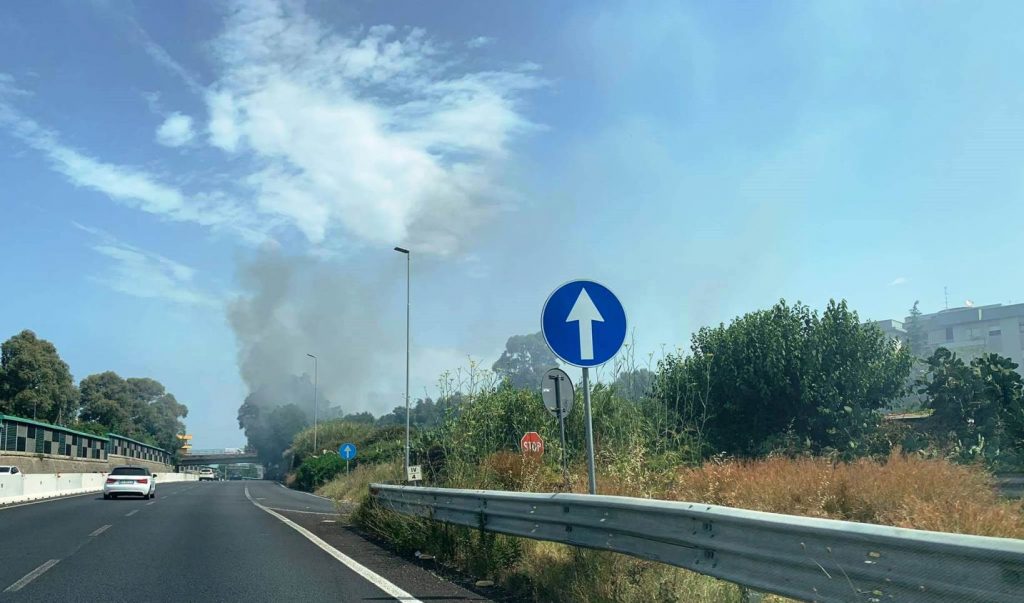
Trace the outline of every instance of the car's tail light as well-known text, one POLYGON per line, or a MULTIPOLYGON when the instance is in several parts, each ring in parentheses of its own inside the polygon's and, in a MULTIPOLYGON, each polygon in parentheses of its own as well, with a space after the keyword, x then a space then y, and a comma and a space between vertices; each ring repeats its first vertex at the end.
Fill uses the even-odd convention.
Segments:
POLYGON ((112 479, 108 478, 106 481, 107 484, 114 484, 118 481, 116 479, 112 479))
POLYGON ((136 481, 140 484, 148 484, 148 479, 140 479, 136 481))

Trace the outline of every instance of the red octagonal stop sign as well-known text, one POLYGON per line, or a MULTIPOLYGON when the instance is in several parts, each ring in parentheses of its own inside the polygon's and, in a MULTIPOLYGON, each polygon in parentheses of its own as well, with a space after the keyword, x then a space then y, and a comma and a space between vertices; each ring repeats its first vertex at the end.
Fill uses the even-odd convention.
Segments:
POLYGON ((536 432, 531 431, 525 434, 521 439, 520 443, 523 454, 530 456, 542 456, 544 449, 544 442, 540 435, 536 432))

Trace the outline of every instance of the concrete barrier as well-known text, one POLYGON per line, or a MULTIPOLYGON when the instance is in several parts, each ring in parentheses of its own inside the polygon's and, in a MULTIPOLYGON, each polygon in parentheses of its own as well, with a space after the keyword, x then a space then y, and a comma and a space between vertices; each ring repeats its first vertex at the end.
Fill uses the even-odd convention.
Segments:
POLYGON ((24 474, 16 475, 0 475, 0 502, 6 498, 21 496, 23 492, 24 474))
POLYGON ((162 483, 170 483, 188 481, 198 481, 198 474, 180 473, 158 473, 154 474, 157 475, 156 482, 158 485, 162 483))
MULTIPOLYGON (((11 504, 101 491, 107 475, 107 473, 91 473, 25 474, 0 476, 0 507, 11 504)), ((194 474, 176 473, 157 473, 156 484, 198 480, 198 476, 194 474)))
POLYGON ((23 491, 23 496, 43 495, 58 492, 58 481, 57 474, 24 474, 23 491))

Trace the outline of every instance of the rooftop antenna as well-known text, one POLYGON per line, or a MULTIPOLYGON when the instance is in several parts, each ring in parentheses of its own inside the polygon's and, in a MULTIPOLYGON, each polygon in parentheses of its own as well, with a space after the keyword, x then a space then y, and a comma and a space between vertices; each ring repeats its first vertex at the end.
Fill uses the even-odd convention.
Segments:
POLYGON ((945 308, 947 310, 949 309, 948 302, 948 287, 944 286, 944 290, 945 308))

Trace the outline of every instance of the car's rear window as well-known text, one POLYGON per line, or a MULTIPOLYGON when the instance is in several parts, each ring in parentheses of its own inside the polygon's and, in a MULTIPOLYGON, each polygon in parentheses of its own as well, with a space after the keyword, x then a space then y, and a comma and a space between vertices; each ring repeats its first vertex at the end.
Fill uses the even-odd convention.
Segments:
POLYGON ((119 467, 115 468, 111 471, 111 475, 148 475, 149 473, 147 469, 143 467, 119 467))

